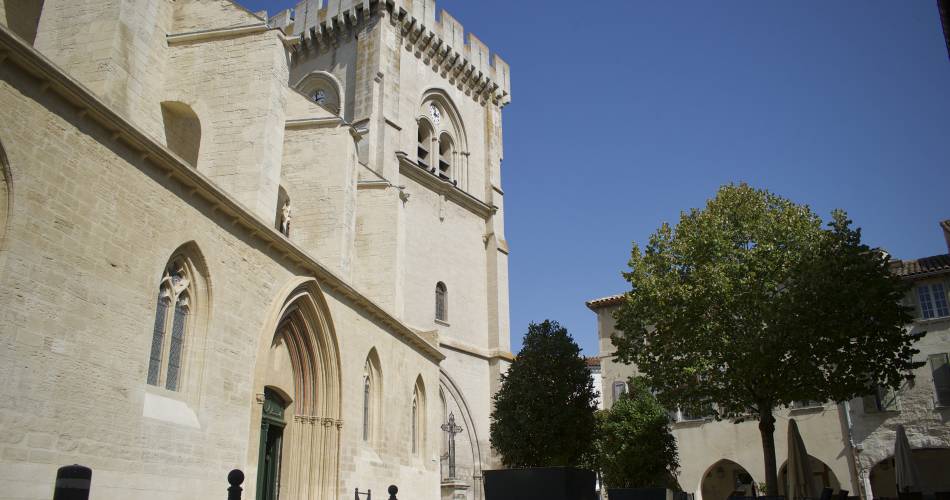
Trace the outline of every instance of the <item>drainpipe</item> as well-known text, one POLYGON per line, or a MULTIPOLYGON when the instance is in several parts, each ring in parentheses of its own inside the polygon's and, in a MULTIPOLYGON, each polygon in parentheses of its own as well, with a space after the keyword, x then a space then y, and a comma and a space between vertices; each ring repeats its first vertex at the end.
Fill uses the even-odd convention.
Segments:
POLYGON ((853 435, 853 422, 851 414, 850 401, 846 401, 841 404, 843 411, 847 438, 848 462, 852 485, 859 490, 864 489, 865 499, 871 500, 869 484, 866 485, 860 480, 858 470, 858 461, 856 458, 858 451, 855 445, 853 435))

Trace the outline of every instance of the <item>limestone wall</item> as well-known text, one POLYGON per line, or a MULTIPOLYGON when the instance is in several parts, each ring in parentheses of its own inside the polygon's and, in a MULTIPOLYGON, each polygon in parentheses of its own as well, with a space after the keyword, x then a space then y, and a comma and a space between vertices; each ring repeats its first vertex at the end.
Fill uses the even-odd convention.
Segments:
POLYGON ((165 38, 171 27, 173 3, 166 0, 45 0, 34 46, 74 78, 89 88, 118 112, 139 124, 154 137, 162 137, 161 114, 157 97, 161 95, 166 73, 165 38))
MULTIPOLYGON (((9 159, 13 195, 8 232, 2 244, 7 257, 0 272, 0 379, 0 426, 5 430, 0 449, 0 478, 8 496, 49 499, 56 466, 77 462, 93 467, 96 498, 210 498, 220 495, 228 469, 238 467, 248 471, 248 495, 252 496, 256 465, 255 415, 259 415, 253 378, 257 347, 271 338, 269 313, 290 281, 301 278, 302 268, 169 175, 53 92, 44 92, 8 58, 0 70, 0 138, 9 159), (144 383, 161 271, 173 251, 185 242, 193 242, 207 267, 210 300, 204 335, 186 350, 187 390, 176 394, 144 383)), ((408 498, 425 498, 437 489, 437 434, 431 434, 439 418, 437 409, 438 363, 403 341, 340 292, 327 288, 323 291, 340 350, 342 394, 357 394, 366 353, 374 345, 381 354, 387 411, 393 425, 385 425, 386 441, 372 470, 358 453, 359 398, 344 397, 342 459, 339 496, 350 493, 355 485, 381 491, 388 482, 399 484, 408 498), (409 420, 408 402, 416 375, 421 375, 428 392, 425 447, 417 456, 407 457, 404 434, 409 420)))
MULTIPOLYGON (((293 91, 287 91, 292 107, 300 108, 310 106, 312 113, 308 118, 305 114, 289 122, 284 141, 281 180, 281 185, 290 197, 292 213, 290 239, 331 267, 342 277, 351 278, 355 248, 357 164, 355 142, 350 129, 324 110, 293 91)), ((275 223, 280 217, 275 214, 275 223)))
POLYGON ((283 45, 275 33, 264 31, 249 34, 176 42, 168 48, 168 74, 162 100, 184 102, 194 110, 202 124, 202 139, 197 168, 265 221, 275 214, 282 157, 286 101, 287 63, 283 45))

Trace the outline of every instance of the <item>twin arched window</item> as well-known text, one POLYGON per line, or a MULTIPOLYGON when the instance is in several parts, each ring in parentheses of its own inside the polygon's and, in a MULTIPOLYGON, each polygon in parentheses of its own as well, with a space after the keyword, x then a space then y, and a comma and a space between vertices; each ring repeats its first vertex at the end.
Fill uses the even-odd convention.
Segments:
POLYGON ((194 295, 194 276, 186 260, 182 257, 175 257, 167 265, 159 286, 147 377, 148 384, 165 388, 174 391, 179 391, 186 340, 190 329, 194 295))
POLYGON ((464 168, 459 168, 461 155, 460 150, 464 151, 465 138, 462 131, 460 119, 456 110, 446 99, 436 96, 423 101, 422 114, 418 119, 417 140, 417 163, 419 167, 424 169, 444 180, 459 185, 460 180, 465 178, 464 168))
POLYGON ((435 319, 439 321, 447 321, 447 286, 442 282, 438 282, 435 291, 435 319))

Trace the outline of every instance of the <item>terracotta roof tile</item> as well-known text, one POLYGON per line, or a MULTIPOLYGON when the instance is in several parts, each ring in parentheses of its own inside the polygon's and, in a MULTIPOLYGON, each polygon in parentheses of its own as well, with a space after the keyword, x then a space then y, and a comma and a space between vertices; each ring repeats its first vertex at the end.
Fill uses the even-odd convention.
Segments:
POLYGON ((896 261, 892 262, 892 268, 897 275, 904 277, 913 277, 923 275, 950 273, 950 254, 943 254, 912 260, 896 261))
POLYGON ((593 299, 586 302, 587 307, 592 310, 596 310, 608 306, 620 304, 623 300, 625 294, 618 294, 610 296, 597 299, 593 299))

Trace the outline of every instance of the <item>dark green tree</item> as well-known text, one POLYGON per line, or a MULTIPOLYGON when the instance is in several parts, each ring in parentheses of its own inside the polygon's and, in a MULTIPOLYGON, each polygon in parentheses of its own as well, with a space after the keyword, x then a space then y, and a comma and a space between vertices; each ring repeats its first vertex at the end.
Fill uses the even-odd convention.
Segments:
POLYGON ((554 321, 547 320, 539 324, 531 323, 523 341, 522 349, 501 380, 501 387, 494 397, 494 407, 490 429, 490 440, 493 448, 499 452, 505 467, 575 466, 581 463, 581 457, 590 449, 594 428, 595 394, 591 377, 580 354, 580 349, 566 330, 554 321))
POLYGON ((613 337, 619 361, 635 363, 665 406, 697 411, 717 403, 717 417, 738 420, 750 417, 759 420, 768 492, 777 492, 773 408, 800 400, 842 401, 867 394, 876 386, 898 387, 920 363, 913 363, 915 337, 903 327, 912 320, 907 307, 900 305, 908 286, 890 272, 888 256, 861 243, 861 230, 853 228, 844 211, 834 211, 827 227, 811 209, 771 193, 742 184, 723 186, 705 208, 683 213, 675 229, 664 223, 653 235, 643 251, 634 243, 626 279, 632 286, 616 315, 622 335, 613 337))
POLYGON ((642 377, 635 377, 628 381, 629 393, 617 400, 610 409, 597 412, 597 428, 592 457, 594 466, 599 472, 604 483, 609 488, 666 487, 679 490, 675 478, 679 468, 676 440, 672 435, 668 410, 657 401, 642 377))

